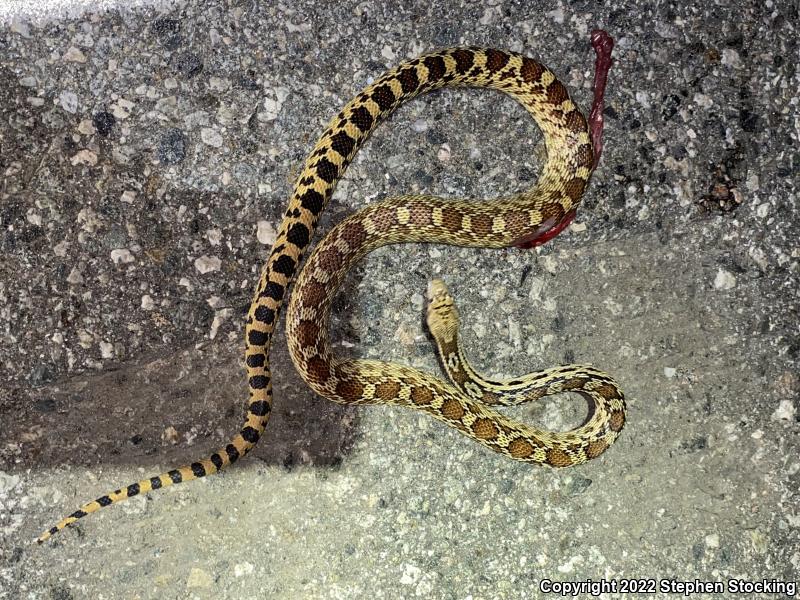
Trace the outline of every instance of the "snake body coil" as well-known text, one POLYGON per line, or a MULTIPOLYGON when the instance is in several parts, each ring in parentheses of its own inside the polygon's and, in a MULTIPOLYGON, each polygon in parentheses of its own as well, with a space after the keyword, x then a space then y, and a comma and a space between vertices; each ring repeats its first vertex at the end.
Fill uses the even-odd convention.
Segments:
POLYGON ((317 247, 300 275, 287 312, 287 336, 292 359, 303 377, 316 392, 336 402, 363 404, 395 403, 420 409, 498 452, 515 459, 560 467, 578 464, 599 455, 615 441, 625 422, 625 398, 611 377, 589 366, 567 365, 499 383, 479 376, 468 364, 458 343, 456 309, 442 282, 431 283, 428 321, 444 366, 454 385, 406 366, 375 361, 340 359, 332 354, 327 336, 329 303, 349 268, 366 253, 382 245, 404 242, 434 242, 477 247, 502 248, 546 237, 574 214, 594 167, 594 153, 588 124, 553 73, 534 60, 513 52, 474 48, 456 48, 431 53, 406 62, 384 74, 342 109, 328 126, 307 159, 297 181, 274 246, 261 275, 246 323, 246 363, 250 395, 245 424, 228 445, 204 459, 128 486, 89 502, 40 536, 40 542, 89 513, 132 496, 215 473, 245 455, 261 437, 272 409, 272 386, 268 354, 274 328, 288 288, 309 245, 320 216, 342 174, 370 133, 401 103, 421 93, 448 86, 467 86, 496 89, 512 95, 530 112, 544 134, 548 158, 536 186, 517 195, 479 203, 428 196, 402 196, 375 203, 340 223, 317 247), (566 391, 581 393, 595 405, 589 421, 574 431, 555 433, 532 428, 499 414, 491 406, 515 404, 566 391))

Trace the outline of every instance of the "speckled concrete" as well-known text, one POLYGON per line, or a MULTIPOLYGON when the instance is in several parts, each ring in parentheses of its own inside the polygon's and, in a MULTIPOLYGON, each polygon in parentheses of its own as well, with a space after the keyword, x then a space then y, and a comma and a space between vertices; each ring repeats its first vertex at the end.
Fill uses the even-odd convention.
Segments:
POLYGON ((178 5, 181 0, 0 0, 0 24, 6 25, 28 23, 44 24, 58 18, 75 18, 83 15, 88 11, 100 11, 151 8, 159 8, 164 9, 178 5))
MULTIPOLYGON (((494 2, 422 3, 404 9, 367 2, 183 2, 166 13, 147 9, 86 15, 43 25, 16 18, 0 35, 0 598, 426 598, 464 600, 546 597, 541 580, 654 578, 658 581, 800 580, 800 390, 798 165, 798 9, 792 1, 702 4, 686 9, 644 2, 494 2), (599 459, 570 470, 537 469, 505 460, 422 415, 396 408, 345 409, 313 396, 294 374, 280 330, 274 357, 277 412, 255 454, 226 473, 111 507, 39 548, 29 541, 82 501, 214 449, 238 428, 246 395, 241 366, 243 315, 300 163, 330 116, 382 70, 424 50, 460 43, 524 50, 552 67, 585 109, 589 103, 593 59, 587 32, 600 25, 618 39, 608 91, 606 149, 574 226, 539 251, 492 251, 413 245, 376 251, 352 274, 336 305, 333 336, 342 352, 438 369, 421 320, 426 280, 443 276, 460 302, 467 352, 492 374, 517 374, 567 361, 591 362, 615 375, 628 395, 630 420, 619 442, 599 459)), ((530 186, 542 162, 541 134, 520 107, 493 92, 449 91, 428 95, 401 108, 355 159, 323 220, 323 229, 377 197, 412 191, 487 198, 530 186)), ((560 397, 514 413, 557 430, 582 420, 584 405, 560 397)))

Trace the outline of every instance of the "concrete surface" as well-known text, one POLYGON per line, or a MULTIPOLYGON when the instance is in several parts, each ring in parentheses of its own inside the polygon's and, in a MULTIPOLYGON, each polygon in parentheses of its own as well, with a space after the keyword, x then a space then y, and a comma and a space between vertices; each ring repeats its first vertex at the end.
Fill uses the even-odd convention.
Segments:
POLYGON ((15 22, 21 22, 43 24, 55 19, 74 18, 84 15, 87 11, 134 10, 148 7, 165 9, 177 5, 178 1, 166 0, 0 0, 0 24, 10 25, 15 22))
MULTIPOLYGON (((706 3, 683 8, 665 2, 494 2, 476 3, 283 2, 186 1, 169 10, 109 11, 39 24, 17 17, 0 34, 0 598, 434 598, 463 600, 552 597, 539 587, 544 579, 568 582, 654 578, 660 589, 647 597, 680 598, 661 589, 671 581, 800 580, 799 272, 797 5, 787 1, 706 3), (243 314, 297 170, 329 116, 388 66, 435 47, 469 43, 524 50, 558 72, 580 106, 589 107, 593 58, 587 34, 600 25, 618 40, 608 91, 606 149, 574 226, 539 251, 487 251, 413 245, 376 251, 354 272, 337 304, 333 334, 343 352, 403 362, 439 372, 422 323, 424 284, 443 275, 460 303, 467 349, 476 364, 492 374, 518 374, 568 361, 590 362, 616 375, 629 399, 629 422, 618 443, 598 460, 558 472, 514 464, 420 414, 395 408, 345 409, 313 396, 292 371, 280 329, 275 350, 276 414, 256 452, 228 472, 105 509, 40 548, 29 541, 86 499, 212 451, 238 428, 246 395, 241 365, 243 314)), ((481 198, 522 189, 534 180, 542 160, 541 136, 520 106, 489 91, 448 90, 414 100, 381 127, 348 171, 323 222, 323 229, 379 196, 414 191, 481 198)), ((515 411, 520 418, 559 430, 579 424, 586 408, 570 398, 557 398, 515 411)), ((729 592, 692 598, 733 598, 729 592)), ((788 597, 767 591, 754 597, 788 597)))

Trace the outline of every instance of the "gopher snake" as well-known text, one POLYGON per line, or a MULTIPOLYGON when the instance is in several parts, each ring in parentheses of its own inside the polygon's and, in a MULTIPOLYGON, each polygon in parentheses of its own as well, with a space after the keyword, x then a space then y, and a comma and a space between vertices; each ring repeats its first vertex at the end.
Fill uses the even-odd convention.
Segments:
MULTIPOLYGON (((336 402, 352 404, 400 404, 421 409, 488 447, 514 459, 560 467, 575 465, 597 456, 615 441, 626 420, 623 394, 609 376, 588 366, 568 365, 501 382, 486 380, 470 368, 458 343, 456 310, 443 282, 433 281, 429 289, 428 323, 452 385, 415 369, 391 363, 335 358, 327 338, 330 302, 348 269, 364 255, 379 246, 402 242, 434 242, 484 248, 539 245, 557 233, 571 220, 599 156, 599 131, 590 131, 586 121, 554 74, 537 62, 514 52, 474 48, 454 48, 431 53, 400 64, 369 85, 332 120, 306 161, 296 185, 271 254, 263 270, 248 315, 246 329, 246 364, 250 394, 246 422, 231 442, 207 458, 130 485, 89 502, 37 538, 40 543, 73 522, 101 508, 132 496, 215 473, 245 455, 261 437, 271 412, 272 388, 268 357, 273 330, 286 293, 312 237, 320 215, 343 172, 375 127, 403 102, 419 94, 447 86, 469 86, 502 90, 517 99, 531 114, 544 133, 548 158, 536 187, 519 194, 482 203, 425 196, 402 196, 375 203, 340 223, 315 249, 298 279, 287 313, 287 339, 292 359, 303 377, 316 392, 336 402), (499 414, 490 406, 515 404, 566 391, 578 392, 594 403, 593 416, 582 426, 570 432, 553 433, 529 427, 499 414)), ((592 41, 598 54, 597 73, 604 85, 612 40, 603 32, 594 32, 592 41), (605 51, 606 68, 601 68, 601 51, 605 51)), ((595 109, 599 104, 596 78, 595 109)))

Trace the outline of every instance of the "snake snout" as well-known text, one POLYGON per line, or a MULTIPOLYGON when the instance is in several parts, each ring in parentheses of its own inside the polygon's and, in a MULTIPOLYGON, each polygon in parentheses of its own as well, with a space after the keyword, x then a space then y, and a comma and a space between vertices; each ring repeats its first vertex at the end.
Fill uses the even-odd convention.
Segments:
POLYGON ((429 282, 427 292, 429 302, 426 319, 428 327, 434 337, 440 337, 444 339, 452 339, 457 330, 458 324, 458 314, 454 304, 454 301, 443 281, 439 279, 434 279, 429 282))
POLYGON ((432 303, 445 298, 448 294, 447 288, 444 282, 440 279, 433 279, 429 281, 427 288, 427 294, 428 300, 432 303))

